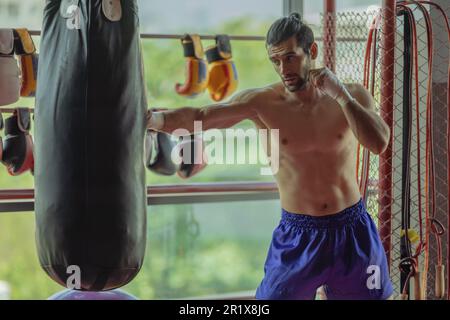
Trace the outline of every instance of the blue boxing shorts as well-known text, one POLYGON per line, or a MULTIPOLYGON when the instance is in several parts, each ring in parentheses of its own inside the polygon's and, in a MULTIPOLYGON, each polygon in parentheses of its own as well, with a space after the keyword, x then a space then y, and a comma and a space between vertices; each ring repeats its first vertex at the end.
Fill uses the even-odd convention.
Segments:
POLYGON ((387 299, 392 295, 393 289, 391 284, 385 252, 378 234, 376 226, 367 212, 362 198, 354 205, 336 214, 316 217, 308 215, 292 213, 282 210, 281 221, 274 231, 264 269, 265 275, 256 293, 256 299, 280 299, 314 299, 317 289, 323 285, 328 299, 362 300, 381 299, 387 299))

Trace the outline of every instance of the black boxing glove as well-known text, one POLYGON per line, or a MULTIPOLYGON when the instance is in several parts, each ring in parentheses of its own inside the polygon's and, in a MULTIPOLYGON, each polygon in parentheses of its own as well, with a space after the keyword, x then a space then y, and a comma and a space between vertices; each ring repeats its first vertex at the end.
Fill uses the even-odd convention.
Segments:
POLYGON ((2 162, 7 168, 10 175, 14 176, 19 175, 29 170, 33 173, 34 169, 33 141, 29 131, 31 126, 30 111, 26 108, 17 108, 13 115, 5 120, 5 137, 3 143, 3 153, 2 162))
POLYGON ((166 133, 147 130, 147 134, 145 146, 146 146, 145 154, 146 156, 146 167, 151 171, 158 174, 168 176, 173 175, 177 171, 177 167, 172 160, 171 155, 174 148, 176 144, 171 139, 170 135, 166 133))

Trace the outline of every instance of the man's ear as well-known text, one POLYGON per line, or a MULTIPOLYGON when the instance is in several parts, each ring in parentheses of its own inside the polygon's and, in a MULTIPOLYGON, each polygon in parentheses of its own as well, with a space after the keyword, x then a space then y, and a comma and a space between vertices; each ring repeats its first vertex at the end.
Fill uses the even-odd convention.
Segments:
POLYGON ((317 58, 318 54, 318 46, 316 42, 313 42, 310 48, 310 51, 311 59, 315 60, 317 58))

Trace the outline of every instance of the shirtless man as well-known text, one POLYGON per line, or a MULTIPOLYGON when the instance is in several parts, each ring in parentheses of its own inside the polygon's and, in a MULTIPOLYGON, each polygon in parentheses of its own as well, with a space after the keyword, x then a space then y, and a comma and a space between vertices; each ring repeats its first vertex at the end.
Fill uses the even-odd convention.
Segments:
POLYGON ((279 143, 279 169, 275 176, 279 191, 282 209, 281 220, 274 232, 265 265, 265 276, 257 290, 256 299, 313 299, 318 288, 323 287, 328 299, 387 299, 393 294, 385 254, 375 225, 365 209, 355 175, 357 142, 376 154, 380 154, 386 149, 390 138, 389 128, 374 110, 374 102, 368 91, 359 84, 342 84, 331 71, 325 68, 315 69, 315 60, 318 55, 318 48, 311 30, 296 13, 274 22, 267 34, 266 45, 269 57, 282 82, 259 89, 251 89, 238 94, 227 103, 211 105, 200 108, 187 107, 165 112, 149 112, 147 116, 147 127, 170 133, 179 128, 194 132, 194 121, 201 121, 204 130, 230 127, 245 119, 251 119, 258 129, 279 129, 279 143))

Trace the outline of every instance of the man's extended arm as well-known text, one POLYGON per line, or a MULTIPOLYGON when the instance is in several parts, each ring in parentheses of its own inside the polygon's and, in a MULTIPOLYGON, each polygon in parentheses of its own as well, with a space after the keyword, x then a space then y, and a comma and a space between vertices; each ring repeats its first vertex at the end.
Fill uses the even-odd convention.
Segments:
POLYGON ((200 121, 202 126, 202 130, 228 128, 246 119, 251 119, 256 116, 255 103, 257 96, 256 91, 249 90, 236 95, 228 103, 210 105, 199 108, 189 107, 184 107, 173 110, 158 112, 153 112, 149 110, 147 114, 147 128, 170 133, 178 129, 185 129, 191 133, 194 132, 194 121, 200 121))

